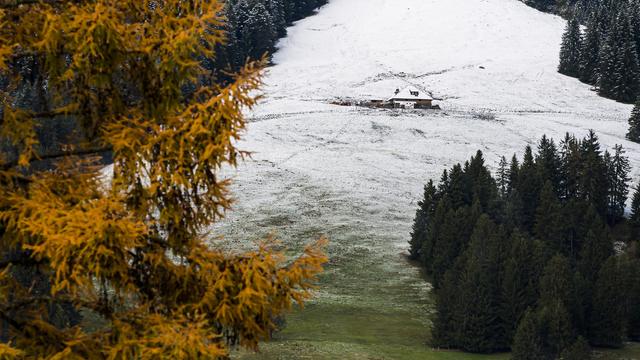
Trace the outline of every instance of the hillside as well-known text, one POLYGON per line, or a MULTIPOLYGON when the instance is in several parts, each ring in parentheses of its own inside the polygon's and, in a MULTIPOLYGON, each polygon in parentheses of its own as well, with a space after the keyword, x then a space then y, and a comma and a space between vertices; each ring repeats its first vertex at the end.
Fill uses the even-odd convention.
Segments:
MULTIPOLYGON (((461 354, 428 350, 429 314, 433 305, 429 287, 419 271, 405 260, 409 230, 424 183, 455 163, 468 159, 478 149, 483 150, 490 166, 497 166, 499 156, 521 151, 526 143, 533 143, 543 134, 559 139, 568 131, 581 137, 594 128, 606 148, 620 143, 627 149, 635 182, 640 178, 640 146, 624 139, 631 107, 598 97, 588 86, 556 72, 560 39, 565 23, 561 18, 541 13, 515 0, 332 0, 316 14, 295 24, 281 43, 265 81, 265 98, 250 116, 251 122, 241 148, 255 153, 234 174, 237 202, 229 217, 215 230, 234 245, 251 233, 252 240, 273 232, 294 250, 321 234, 329 235, 331 260, 316 299, 303 311, 290 315, 286 329, 256 358, 351 358, 356 359, 461 358, 461 354), (390 97, 395 89, 411 85, 440 99, 441 111, 369 109, 331 105, 336 100, 361 100, 390 97)), ((625 355, 640 351, 629 346, 625 355)))

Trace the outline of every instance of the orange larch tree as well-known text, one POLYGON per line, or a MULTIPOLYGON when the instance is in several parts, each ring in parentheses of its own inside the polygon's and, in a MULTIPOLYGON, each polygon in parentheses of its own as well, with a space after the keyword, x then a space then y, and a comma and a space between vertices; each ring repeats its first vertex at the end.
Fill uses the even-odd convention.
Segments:
POLYGON ((228 86, 216 86, 201 66, 201 57, 214 57, 214 46, 224 42, 222 4, 215 0, 0 0, 0 231, 0 321, 8 327, 8 342, 0 345, 0 359, 25 358, 77 359, 158 359, 227 358, 231 344, 253 349, 275 329, 275 317, 308 298, 325 260, 322 240, 308 247, 300 258, 290 259, 266 245, 252 252, 236 255, 217 250, 205 231, 230 208, 229 180, 219 176, 222 166, 234 166, 246 154, 235 146, 246 125, 241 111, 254 105, 263 62, 249 63, 228 86), (25 81, 18 62, 30 58, 46 94, 46 107, 36 110, 20 105, 14 95, 25 81), (62 144, 54 151, 45 151, 39 142, 39 127, 62 119, 72 119, 82 140, 62 144), (52 326, 51 304, 68 304, 99 321, 97 326, 52 326), (47 279, 47 291, 40 291, 15 277, 14 269, 26 263, 47 279), (113 166, 107 175, 93 155, 105 151, 113 155, 113 166), (55 167, 34 166, 43 161, 55 162, 55 167))

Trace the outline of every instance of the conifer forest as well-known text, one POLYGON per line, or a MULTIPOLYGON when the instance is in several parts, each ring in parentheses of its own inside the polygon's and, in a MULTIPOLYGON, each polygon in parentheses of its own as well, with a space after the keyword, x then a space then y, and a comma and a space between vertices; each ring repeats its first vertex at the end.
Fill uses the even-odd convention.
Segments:
POLYGON ((495 177, 488 171, 481 151, 463 164, 444 171, 437 185, 432 180, 425 186, 424 197, 416 214, 411 240, 411 255, 423 264, 435 287, 437 300, 433 341, 438 346, 480 353, 513 350, 513 359, 585 358, 582 344, 620 348, 626 339, 639 339, 640 295, 638 281, 640 266, 635 248, 627 249, 628 238, 638 238, 640 211, 640 192, 635 192, 631 216, 627 219, 623 216, 630 189, 629 176, 630 164, 621 145, 614 146, 613 153, 602 151, 597 135, 591 132, 582 140, 568 134, 558 143, 544 136, 540 140, 535 151, 527 145, 523 157, 501 158, 495 177))

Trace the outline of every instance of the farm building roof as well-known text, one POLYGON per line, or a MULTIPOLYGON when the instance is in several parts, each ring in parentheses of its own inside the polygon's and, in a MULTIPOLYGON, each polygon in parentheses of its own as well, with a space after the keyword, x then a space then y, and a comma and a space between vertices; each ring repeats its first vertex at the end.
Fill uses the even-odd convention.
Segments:
POLYGON ((425 92, 420 91, 413 87, 406 87, 390 98, 389 100, 409 101, 428 100, 433 100, 431 96, 425 92))

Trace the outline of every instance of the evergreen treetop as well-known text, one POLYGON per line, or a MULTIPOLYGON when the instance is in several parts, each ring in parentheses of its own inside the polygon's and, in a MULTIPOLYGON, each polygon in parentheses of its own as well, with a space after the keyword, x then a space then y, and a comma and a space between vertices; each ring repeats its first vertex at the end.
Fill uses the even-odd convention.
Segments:
POLYGON ((603 151, 595 133, 591 131, 581 141, 568 133, 558 147, 546 136, 541 139, 535 152, 527 145, 521 163, 515 155, 508 170, 505 157, 500 160, 497 180, 491 178, 479 152, 463 165, 455 165, 437 188, 437 196, 441 199, 434 216, 428 220, 426 240, 423 245, 423 260, 438 295, 438 302, 434 322, 434 334, 437 346, 460 348, 468 351, 484 353, 512 349, 514 359, 552 359, 590 352, 579 337, 586 338, 594 345, 618 346, 624 329, 635 329, 628 334, 640 334, 640 318, 613 311, 600 311, 596 314, 593 309, 617 306, 625 314, 631 314, 631 309, 640 308, 640 289, 631 292, 634 277, 623 276, 619 266, 611 267, 618 256, 614 255, 614 241, 627 240, 624 231, 612 232, 611 227, 628 221, 632 229, 640 211, 640 195, 634 194, 631 220, 626 220, 623 215, 629 188, 629 163, 621 146, 616 145, 611 152, 603 151), (592 322, 600 323, 615 334, 608 338, 604 332, 594 332, 592 322), (616 293, 611 299, 604 299, 605 292, 616 293), (485 205, 480 199, 483 195, 489 200, 485 205), (609 285, 604 279, 612 279, 609 285))
POLYGON ((568 21, 565 31, 563 35, 560 53, 560 62, 558 70, 561 73, 569 76, 576 77, 580 75, 580 67, 581 51, 583 44, 582 36, 579 22, 574 17, 568 21))
POLYGON ((640 143, 640 98, 636 103, 632 111, 631 115, 629 119, 629 128, 628 132, 626 136, 628 140, 635 142, 640 143))

